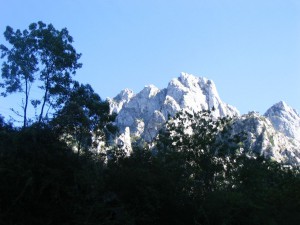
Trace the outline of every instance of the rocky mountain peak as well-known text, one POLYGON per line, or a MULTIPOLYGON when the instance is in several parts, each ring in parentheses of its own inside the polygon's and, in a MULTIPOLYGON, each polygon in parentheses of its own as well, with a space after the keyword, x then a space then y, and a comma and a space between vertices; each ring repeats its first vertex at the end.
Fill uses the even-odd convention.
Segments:
POLYGON ((128 103, 130 100, 134 95, 133 91, 129 89, 123 89, 118 95, 112 99, 109 98, 107 99, 110 104, 110 113, 119 113, 119 112, 122 108, 124 104, 128 103))
POLYGON ((276 130, 283 133, 287 136, 291 138, 293 138, 299 141, 300 141, 300 116, 296 110, 291 107, 283 101, 279 101, 281 102, 275 104, 270 108, 268 109, 264 115, 266 117, 270 120, 276 130))
POLYGON ((199 86, 201 81, 200 81, 201 79, 208 80, 205 78, 201 78, 200 80, 200 77, 197 77, 193 75, 182 72, 178 78, 174 78, 176 79, 184 85, 182 86, 184 86, 190 89, 194 89, 198 87, 199 86))
POLYGON ((160 90, 153 85, 145 86, 143 90, 134 95, 132 92, 124 91, 114 98, 109 100, 111 107, 111 111, 118 113, 116 122, 122 133, 128 126, 132 136, 140 136, 147 141, 151 141, 156 135, 169 116, 174 116, 179 110, 187 110, 197 112, 214 108, 216 117, 231 116, 240 115, 237 109, 221 101, 216 88, 213 82, 205 78, 197 77, 193 75, 185 73, 181 73, 179 77, 173 79, 169 82, 168 87, 160 90))
POLYGON ((266 111, 278 111, 276 112, 283 111, 293 111, 293 110, 286 102, 282 101, 279 102, 275 104, 266 111))
POLYGON ((156 86, 152 85, 146 85, 148 86, 143 87, 145 88, 138 94, 146 98, 150 98, 155 96, 160 92, 160 88, 159 90, 156 86))
POLYGON ((287 164, 294 165, 299 165, 300 161, 300 152, 298 148, 300 144, 296 139, 287 137, 283 132, 279 132, 268 118, 264 116, 262 116, 255 112, 251 112, 237 118, 233 121, 232 128, 232 134, 240 134, 244 133, 246 138, 243 142, 246 149, 253 151, 262 155, 267 158, 280 162, 287 164))
POLYGON ((234 117, 232 134, 246 133, 246 139, 244 143, 245 148, 257 152, 266 157, 281 162, 296 165, 300 165, 300 115, 289 105, 282 101, 272 106, 263 116, 253 112, 240 116, 238 110, 234 107, 223 102, 219 96, 216 86, 213 81, 203 77, 199 77, 185 73, 181 73, 180 76, 171 80, 166 88, 160 89, 152 85, 145 86, 139 93, 135 94, 130 89, 125 89, 113 99, 108 99, 111 109, 111 113, 118 113, 116 123, 121 133, 118 144, 123 145, 126 152, 130 152, 131 146, 131 139, 136 140, 140 138, 147 142, 151 142, 156 136, 169 117, 175 115, 178 111, 198 112, 203 110, 214 109, 213 114, 215 118, 227 116, 234 117))
POLYGON ((115 100, 122 101, 120 100, 124 100, 129 101, 130 98, 134 96, 134 94, 132 90, 128 89, 125 89, 121 91, 115 98, 115 100))

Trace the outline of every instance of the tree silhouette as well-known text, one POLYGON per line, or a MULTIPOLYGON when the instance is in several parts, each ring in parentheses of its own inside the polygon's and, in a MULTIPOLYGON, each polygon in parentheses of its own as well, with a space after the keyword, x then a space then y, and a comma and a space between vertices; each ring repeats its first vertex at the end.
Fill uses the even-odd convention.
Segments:
POLYGON ((6 90, 1 94, 4 96, 16 92, 20 92, 24 94, 23 105, 23 127, 28 126, 28 116, 27 114, 29 101, 37 110, 38 106, 40 111, 37 120, 41 122, 48 117, 48 111, 59 107, 64 100, 63 96, 68 94, 72 80, 71 75, 75 74, 77 69, 81 67, 81 64, 77 62, 81 55, 76 52, 72 45, 73 39, 69 34, 67 29, 56 30, 52 24, 47 25, 41 22, 30 24, 28 30, 20 31, 19 29, 15 31, 11 27, 7 26, 4 36, 11 46, 10 48, 0 44, 1 58, 6 58, 2 66, 2 79, 5 81, 0 85, 6 90), (30 91, 34 83, 44 92, 43 97, 39 99, 30 99, 30 91), (46 106, 48 106, 47 112, 44 111, 46 106))

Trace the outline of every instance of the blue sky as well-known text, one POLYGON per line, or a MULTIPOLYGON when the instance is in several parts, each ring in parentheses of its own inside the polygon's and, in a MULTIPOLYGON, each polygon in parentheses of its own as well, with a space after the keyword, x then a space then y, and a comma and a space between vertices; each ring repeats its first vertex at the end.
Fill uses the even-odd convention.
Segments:
MULTIPOLYGON (((138 92, 147 84, 153 84, 160 88, 164 88, 172 78, 177 77, 182 71, 211 79, 215 82, 221 98, 225 102, 235 106, 243 113, 254 110, 263 113, 272 105, 282 99, 300 112, 300 1, 296 0, 50 0, 0 0, 1 7, 0 22, 0 43, 5 43, 2 33, 7 25, 17 29, 26 29, 30 23, 41 20, 45 23, 51 23, 58 29, 66 27, 75 40, 74 45, 77 51, 83 54, 81 60, 83 68, 77 71, 76 79, 84 83, 90 83, 94 89, 103 99, 117 95, 123 88, 128 88, 138 92)), ((13 100, 0 99, 0 114, 8 114, 8 108, 20 105, 20 97, 14 97, 13 100)))

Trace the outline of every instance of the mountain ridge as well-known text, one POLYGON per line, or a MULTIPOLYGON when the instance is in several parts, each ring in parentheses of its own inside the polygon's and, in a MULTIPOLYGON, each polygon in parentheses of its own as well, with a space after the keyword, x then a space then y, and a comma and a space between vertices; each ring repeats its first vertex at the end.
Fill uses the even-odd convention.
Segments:
POLYGON ((215 117, 226 116, 235 116, 239 115, 238 110, 234 107, 227 104, 221 101, 214 82, 206 78, 198 77, 185 73, 181 73, 179 77, 171 80, 166 88, 162 89, 159 89, 153 85, 145 86, 143 90, 136 94, 127 89, 123 91, 113 99, 108 99, 111 107, 111 112, 114 112, 118 114, 116 122, 121 131, 124 132, 126 127, 129 127, 131 132, 135 136, 140 136, 147 141, 150 141, 154 138, 164 122, 166 122, 169 117, 174 115, 181 110, 193 111, 197 112, 214 108, 215 117))
POLYGON ((247 140, 245 145, 265 156, 274 160, 290 164, 300 165, 300 123, 300 117, 298 113, 284 102, 280 101, 269 108, 263 116, 253 112, 247 114, 241 115, 235 107, 223 102, 220 97, 213 81, 203 77, 199 77, 186 73, 182 72, 179 77, 172 79, 166 88, 160 89, 153 85, 147 85, 139 93, 135 94, 131 90, 127 89, 123 90, 115 97, 108 100, 111 109, 111 113, 117 113, 116 123, 121 133, 120 140, 128 150, 132 147, 129 140, 133 138, 141 138, 147 142, 151 142, 155 138, 159 131, 170 116, 174 116, 178 112, 184 110, 190 112, 198 112, 204 110, 212 110, 213 116, 215 118, 227 116, 235 118, 233 125, 233 133, 243 130, 247 133, 247 140), (261 146, 259 151, 257 146, 261 146))

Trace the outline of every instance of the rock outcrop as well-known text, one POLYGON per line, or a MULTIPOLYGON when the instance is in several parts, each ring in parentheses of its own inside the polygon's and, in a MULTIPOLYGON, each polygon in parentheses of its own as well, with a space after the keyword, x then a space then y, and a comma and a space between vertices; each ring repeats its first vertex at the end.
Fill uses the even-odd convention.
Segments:
POLYGON ((150 141, 155 137, 162 126, 170 116, 174 116, 178 111, 183 110, 198 112, 202 110, 214 109, 214 117, 233 116, 240 115, 237 109, 223 102, 220 98, 215 85, 212 81, 205 78, 197 77, 182 72, 179 78, 175 78, 169 83, 167 88, 161 90, 153 85, 146 86, 142 91, 135 95, 131 91, 127 90, 122 91, 117 97, 109 100, 111 107, 111 112, 119 113, 118 114, 116 122, 121 132, 124 132, 126 127, 129 127, 131 135, 141 137, 146 141, 150 141))
POLYGON ((300 149, 299 151, 300 142, 293 138, 286 136, 285 133, 279 131, 275 128, 270 120, 266 117, 254 112, 250 112, 237 118, 233 122, 233 134, 239 134, 244 133, 246 139, 243 141, 245 149, 250 150, 272 160, 286 164, 293 165, 300 165, 300 149))
POLYGON ((257 113, 253 112, 241 116, 236 108, 225 103, 220 98, 215 85, 213 81, 202 77, 197 77, 186 73, 182 73, 179 77, 171 80, 166 88, 159 89, 153 85, 146 86, 141 92, 134 94, 131 90, 125 89, 113 99, 108 99, 111 109, 111 113, 117 113, 116 123, 121 133, 118 143, 123 145, 126 152, 130 153, 131 145, 131 140, 135 140, 140 138, 149 143, 154 139, 166 121, 180 111, 197 112, 204 110, 213 110, 213 115, 215 118, 227 116, 234 117, 232 135, 244 132, 246 136, 244 143, 245 149, 249 149, 276 161, 294 165, 300 165, 300 115, 293 109, 284 102, 280 102, 274 105, 262 116, 257 113))
POLYGON ((269 119, 276 130, 286 135, 286 136, 296 140, 300 141, 300 116, 297 111, 292 108, 282 101, 280 101, 280 102, 274 105, 270 108, 268 109, 264 115, 265 117, 269 119))

